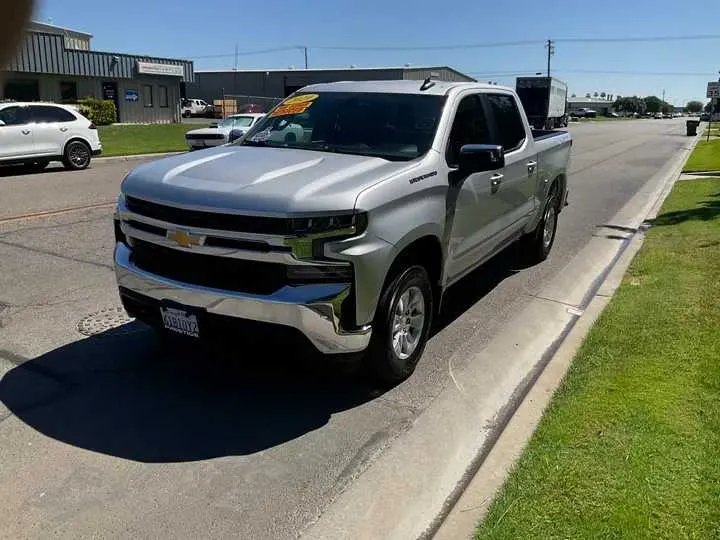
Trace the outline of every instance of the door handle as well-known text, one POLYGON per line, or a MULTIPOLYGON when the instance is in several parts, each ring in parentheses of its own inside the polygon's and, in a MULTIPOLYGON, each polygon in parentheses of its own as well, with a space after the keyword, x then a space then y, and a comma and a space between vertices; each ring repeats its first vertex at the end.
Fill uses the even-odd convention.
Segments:
POLYGON ((491 183, 492 188, 497 188, 501 184, 504 177, 504 175, 499 173, 495 174, 494 174, 490 177, 491 183))
POLYGON ((22 134, 24 135, 28 135, 32 132, 29 130, 22 130, 22 134))
POLYGON ((535 161, 530 161, 526 163, 528 164, 527 165, 528 169, 533 169, 537 166, 537 162, 535 161))
POLYGON ((60 130, 62 132, 64 132, 68 131, 68 128, 66 127, 61 127, 60 130))

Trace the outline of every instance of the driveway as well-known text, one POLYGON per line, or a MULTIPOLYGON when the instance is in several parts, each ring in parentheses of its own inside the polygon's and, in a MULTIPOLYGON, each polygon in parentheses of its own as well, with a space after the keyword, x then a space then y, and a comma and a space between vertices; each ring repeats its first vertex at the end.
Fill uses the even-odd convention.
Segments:
POLYGON ((561 215, 556 245, 548 261, 533 268, 520 268, 517 251, 510 249, 453 287, 436 331, 413 378, 386 393, 327 364, 320 357, 274 335, 230 335, 223 351, 163 348, 140 323, 123 324, 111 266, 112 238, 111 205, 121 179, 134 162, 96 163, 90 170, 71 173, 53 170, 33 175, 15 175, 16 171, 0 170, 0 466, 0 496, 5 504, 0 519, 0 537, 275 538, 293 538, 317 518, 405 432, 453 378, 446 359, 454 357, 454 369, 463 369, 463 348, 469 341, 481 348, 588 244, 593 235, 687 143, 682 120, 575 124, 570 181, 570 204, 561 215))

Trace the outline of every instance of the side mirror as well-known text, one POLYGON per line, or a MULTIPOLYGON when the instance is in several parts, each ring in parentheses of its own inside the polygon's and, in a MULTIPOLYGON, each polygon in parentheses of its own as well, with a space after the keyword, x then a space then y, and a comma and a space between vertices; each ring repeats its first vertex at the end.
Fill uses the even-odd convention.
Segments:
POLYGON ((476 144, 469 144, 461 147, 458 162, 458 168, 462 173, 469 174, 502 169, 505 165, 504 152, 503 147, 498 145, 476 144))
POLYGON ((1 120, 0 121, 0 126, 5 126, 5 122, 1 120))

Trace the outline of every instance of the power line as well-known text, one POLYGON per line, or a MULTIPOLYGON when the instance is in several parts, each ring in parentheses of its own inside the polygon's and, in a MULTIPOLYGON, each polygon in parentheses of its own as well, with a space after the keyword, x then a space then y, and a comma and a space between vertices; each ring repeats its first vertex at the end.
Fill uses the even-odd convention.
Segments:
POLYGON ((291 50, 296 50, 306 48, 303 46, 285 46, 283 47, 271 48, 267 49, 244 51, 237 51, 233 53, 208 55, 194 56, 187 56, 187 58, 192 59, 226 58, 230 57, 243 56, 270 53, 291 50))
POLYGON ((558 72, 573 73, 580 73, 595 74, 610 75, 617 74, 621 75, 656 76, 712 76, 714 72, 649 72, 627 71, 605 70, 594 70, 572 69, 557 69, 558 72))
POLYGON ((720 35, 716 34, 710 34, 706 35, 696 35, 674 36, 657 36, 635 37, 600 38, 558 38, 553 41, 568 43, 610 43, 615 42, 619 43, 630 42, 645 42, 668 41, 703 40, 711 40, 720 39, 720 35))
MULTIPOLYGON (((589 74, 612 75, 617 74, 621 75, 656 76, 696 76, 711 77, 715 74, 712 72, 644 72, 634 71, 602 70, 569 69, 556 68, 552 71, 560 73, 580 73, 589 74)), ((541 73, 543 69, 529 69, 525 70, 517 70, 490 72, 466 71, 467 74, 480 77, 491 76, 517 76, 541 73)))
MULTIPOLYGON (((340 45, 324 46, 311 46, 297 45, 255 50, 241 51, 235 53, 187 56, 192 59, 231 58, 236 56, 257 55, 291 50, 304 49, 348 51, 432 51, 472 49, 481 48, 496 48, 547 44, 547 40, 523 40, 515 41, 473 43, 442 45, 396 46, 344 46, 340 45)), ((572 37, 556 38, 552 40, 553 44, 558 43, 617 43, 640 42, 677 41, 704 40, 715 40, 720 39, 720 34, 703 34, 701 35, 657 36, 605 37, 590 38, 582 37, 572 37)))
POLYGON ((525 40, 523 41, 497 42, 444 45, 403 46, 319 46, 310 48, 321 50, 367 51, 418 51, 441 50, 450 50, 480 48, 509 47, 514 46, 533 45, 542 44, 542 40, 525 40))

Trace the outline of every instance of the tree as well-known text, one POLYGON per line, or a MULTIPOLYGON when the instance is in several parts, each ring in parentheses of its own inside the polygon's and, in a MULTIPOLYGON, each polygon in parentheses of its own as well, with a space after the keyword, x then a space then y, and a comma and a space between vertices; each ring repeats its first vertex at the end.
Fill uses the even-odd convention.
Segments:
POLYGON ((593 96, 593 97, 597 98, 598 96, 598 92, 595 92, 593 96))
POLYGON ((694 100, 688 102, 685 108, 686 112, 692 113, 696 113, 701 112, 703 108, 703 104, 699 101, 694 100))
POLYGON ((713 101, 711 101, 707 103, 704 108, 704 111, 708 113, 712 112, 713 107, 712 102, 713 101))
POLYGON ((592 97, 590 96, 592 95, 588 92, 585 97, 588 98, 592 97))
POLYGON ((574 93, 570 96, 573 98, 577 97, 576 96, 576 94, 574 93))
POLYGON ((605 93, 604 91, 600 93, 600 97, 604 99, 606 96, 607 95, 606 92, 605 93))
POLYGON ((652 113, 656 113, 661 112, 661 108, 663 104, 662 100, 655 96, 646 96, 644 100, 646 107, 647 112, 652 113))

